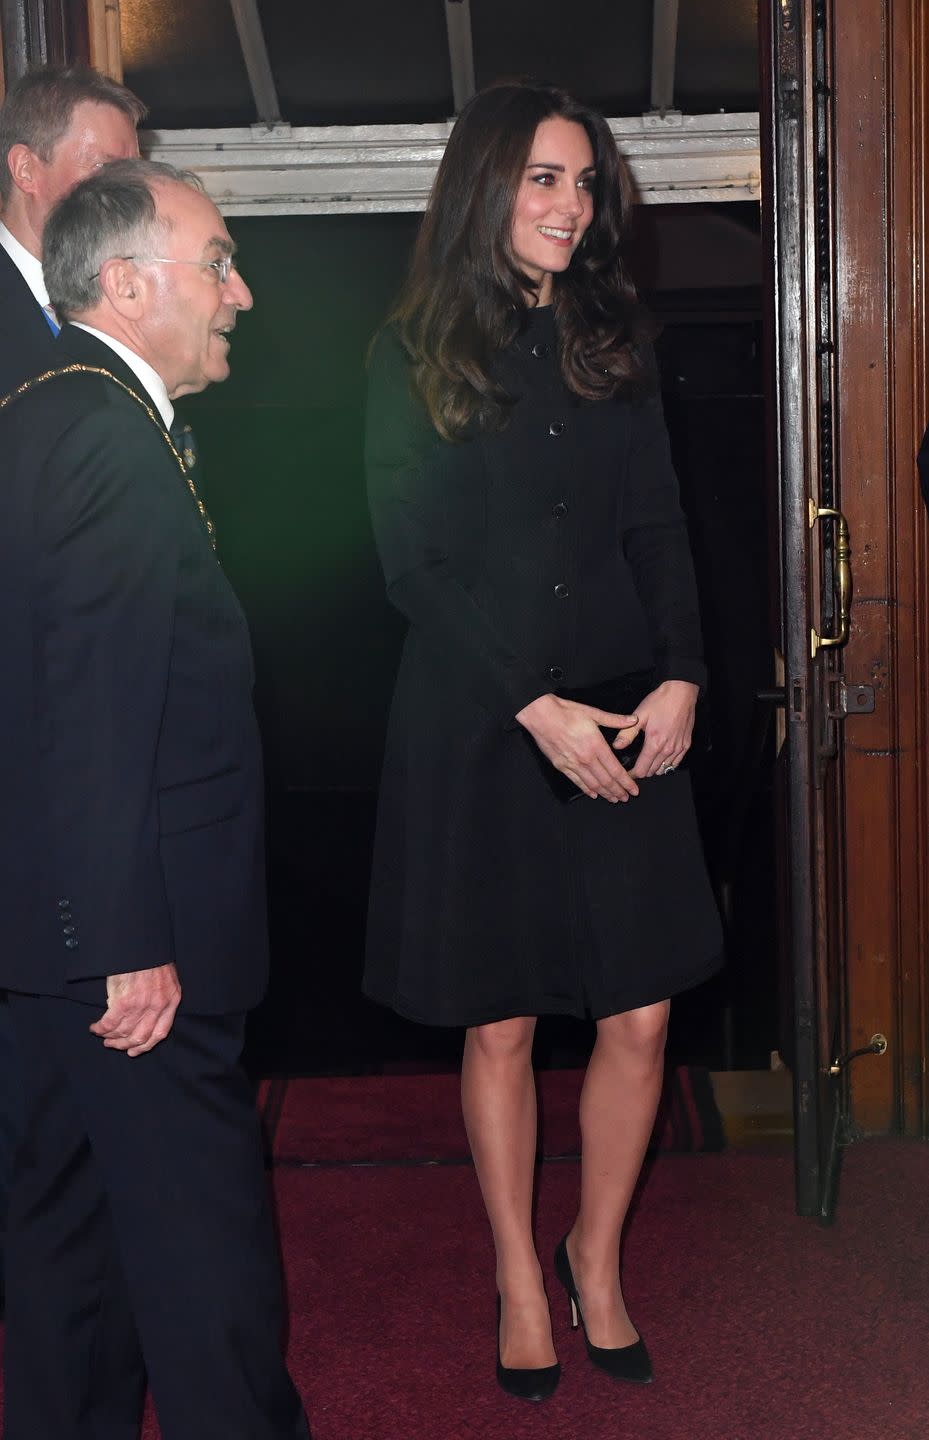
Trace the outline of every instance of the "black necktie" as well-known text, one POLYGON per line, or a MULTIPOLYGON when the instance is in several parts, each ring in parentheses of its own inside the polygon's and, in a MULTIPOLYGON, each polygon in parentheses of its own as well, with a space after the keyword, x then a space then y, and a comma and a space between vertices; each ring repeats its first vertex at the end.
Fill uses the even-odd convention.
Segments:
POLYGON ((170 431, 171 440, 182 459, 188 473, 199 468, 199 453, 193 430, 189 424, 177 419, 172 425, 170 431))

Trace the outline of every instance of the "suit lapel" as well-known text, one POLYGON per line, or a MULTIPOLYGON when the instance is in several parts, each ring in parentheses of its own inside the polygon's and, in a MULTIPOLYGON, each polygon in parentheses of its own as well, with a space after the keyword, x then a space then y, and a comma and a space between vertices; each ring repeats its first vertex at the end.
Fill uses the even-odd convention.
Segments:
POLYGON ((2 300, 0 319, 4 329, 12 333, 22 334, 24 328, 31 339, 46 342, 52 334, 45 316, 25 280, 5 249, 0 245, 0 296, 2 300))
POLYGON ((0 246, 0 397, 11 392, 26 379, 54 365, 57 351, 55 339, 44 315, 22 275, 5 250, 0 246))
POLYGON ((216 546, 214 527, 185 464, 162 420, 153 398, 134 372, 109 345, 85 331, 67 323, 62 327, 55 349, 60 355, 59 366, 75 363, 106 370, 123 386, 130 390, 150 414, 165 439, 166 453, 173 457, 189 490, 214 550, 216 546))
POLYGON ((78 363, 107 370, 128 388, 148 407, 154 411, 158 425, 164 430, 164 425, 153 398, 135 373, 111 347, 85 331, 66 323, 62 328, 56 347, 56 354, 60 354, 59 364, 78 363))

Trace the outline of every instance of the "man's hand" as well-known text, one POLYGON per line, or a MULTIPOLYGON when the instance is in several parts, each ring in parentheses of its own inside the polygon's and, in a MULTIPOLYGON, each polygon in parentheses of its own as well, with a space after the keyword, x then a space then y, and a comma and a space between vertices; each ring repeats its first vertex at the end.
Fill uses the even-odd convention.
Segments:
POLYGON ((104 1047, 125 1051, 131 1058, 149 1051, 169 1034, 182 995, 174 963, 150 969, 109 976, 107 980, 107 1010, 101 1018, 89 1027, 92 1033, 103 1039, 104 1047))
POLYGON ((590 798, 602 797, 612 803, 626 802, 639 792, 633 778, 618 762, 599 729, 601 725, 630 731, 629 740, 638 730, 637 716, 618 715, 547 693, 525 707, 515 717, 528 731, 546 758, 573 781, 590 798))

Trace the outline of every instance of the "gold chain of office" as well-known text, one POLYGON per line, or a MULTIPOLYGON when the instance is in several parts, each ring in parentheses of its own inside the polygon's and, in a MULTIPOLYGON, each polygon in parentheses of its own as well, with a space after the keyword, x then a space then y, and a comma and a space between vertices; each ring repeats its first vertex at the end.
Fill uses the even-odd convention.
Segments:
POLYGON ((156 413, 134 390, 106 368, 73 363, 64 367, 49 371, 26 381, 8 395, 0 399, 0 410, 35 387, 52 379, 70 374, 82 373, 99 375, 113 382, 135 401, 144 411, 159 431, 177 462, 206 528, 212 547, 216 551, 215 529, 182 457, 178 451, 169 433, 164 427, 156 413))

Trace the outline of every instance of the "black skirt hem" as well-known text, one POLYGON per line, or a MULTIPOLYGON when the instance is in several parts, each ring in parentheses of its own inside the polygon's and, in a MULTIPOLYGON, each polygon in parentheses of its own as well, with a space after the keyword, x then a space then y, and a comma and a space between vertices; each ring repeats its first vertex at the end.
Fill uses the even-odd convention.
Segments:
POLYGON ((522 1017, 562 1016, 597 1020, 659 1002, 687 992, 709 979, 723 967, 724 955, 718 952, 699 969, 687 975, 667 979, 660 991, 637 989, 611 996, 607 1001, 596 1006, 551 1002, 505 1006, 493 1012, 486 1011, 438 1017, 425 1014, 413 1004, 395 992, 383 992, 366 982, 362 983, 362 993, 370 1000, 391 1010, 402 1018, 420 1024, 441 1028, 467 1028, 522 1017))

